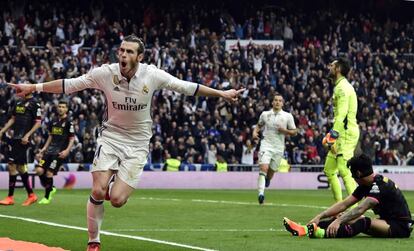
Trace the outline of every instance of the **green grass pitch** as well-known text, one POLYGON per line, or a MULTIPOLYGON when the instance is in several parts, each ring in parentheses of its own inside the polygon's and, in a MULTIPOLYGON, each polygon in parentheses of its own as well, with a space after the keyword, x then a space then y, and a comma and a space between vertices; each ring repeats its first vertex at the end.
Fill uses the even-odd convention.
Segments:
MULTIPOLYGON (((363 235, 350 239, 326 239, 322 240, 293 237, 285 231, 281 220, 285 216, 300 222, 305 223, 317 213, 332 203, 333 199, 330 190, 307 191, 297 190, 270 190, 266 192, 266 205, 260 206, 257 202, 256 191, 250 190, 136 190, 125 206, 121 208, 114 208, 105 201, 105 217, 102 229, 106 234, 101 235, 102 250, 198 250, 258 250, 365 250, 393 250, 397 251, 414 250, 414 239, 376 239, 363 235)), ((8 237, 13 239, 37 242, 50 246, 57 246, 70 250, 85 250, 87 241, 86 222, 86 203, 90 190, 58 190, 51 205, 41 205, 35 204, 29 207, 20 206, 26 196, 23 190, 18 189, 15 196, 16 202, 15 206, 0 207, 0 237, 8 237)), ((411 209, 414 210, 414 192, 404 192, 411 209)), ((6 190, 0 190, 1 197, 6 195, 6 190)), ((37 195, 43 195, 43 190, 37 190, 37 195)))

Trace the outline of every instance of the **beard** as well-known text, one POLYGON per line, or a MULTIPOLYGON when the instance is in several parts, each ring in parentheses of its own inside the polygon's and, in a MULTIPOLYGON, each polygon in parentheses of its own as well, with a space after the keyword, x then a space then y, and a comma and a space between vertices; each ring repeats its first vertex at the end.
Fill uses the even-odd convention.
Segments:
POLYGON ((336 76, 335 75, 333 72, 329 71, 328 78, 333 81, 335 81, 336 76))
POLYGON ((134 62, 128 62, 130 63, 124 62, 120 62, 121 69, 120 69, 122 74, 126 76, 125 77, 129 75, 131 71, 132 71, 137 68, 138 63, 134 62))

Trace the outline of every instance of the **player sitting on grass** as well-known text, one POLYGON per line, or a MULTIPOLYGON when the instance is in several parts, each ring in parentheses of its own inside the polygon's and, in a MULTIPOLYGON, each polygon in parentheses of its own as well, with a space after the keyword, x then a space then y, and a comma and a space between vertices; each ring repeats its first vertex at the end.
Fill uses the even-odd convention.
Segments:
POLYGON ((353 193, 342 201, 336 203, 326 210, 316 216, 306 225, 301 225, 285 218, 283 222, 287 230, 295 236, 306 236, 318 238, 347 238, 352 237, 360 233, 364 233, 374 237, 397 238, 406 238, 410 237, 413 222, 411 218, 411 214, 406 201, 402 193, 393 181, 381 175, 374 174, 371 159, 366 155, 362 154, 349 160, 347 164, 351 171, 352 176, 359 185, 353 193), (362 215, 369 209, 373 209, 374 213, 380 216, 377 220, 362 215), (360 204, 339 216, 336 216, 361 200, 360 204), (324 221, 319 221, 325 218, 331 218, 324 221))

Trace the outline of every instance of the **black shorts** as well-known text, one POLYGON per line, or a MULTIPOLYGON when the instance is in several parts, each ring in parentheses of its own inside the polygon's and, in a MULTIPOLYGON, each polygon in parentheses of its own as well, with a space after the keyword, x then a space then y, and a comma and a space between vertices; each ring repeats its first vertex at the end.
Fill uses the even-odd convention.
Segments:
POLYGON ((11 143, 11 150, 9 154, 9 163, 14 164, 20 165, 27 164, 28 160, 27 155, 27 151, 29 147, 29 144, 24 145, 21 143, 21 139, 13 139, 11 143))
POLYGON ((64 159, 59 158, 57 154, 46 154, 43 159, 39 161, 38 167, 40 167, 44 169, 44 170, 48 170, 52 171, 55 176, 58 173, 59 169, 62 164, 64 160, 64 159))
POLYGON ((412 230, 412 223, 408 221, 394 220, 386 220, 386 221, 390 226, 390 237, 393 238, 409 238, 412 230))

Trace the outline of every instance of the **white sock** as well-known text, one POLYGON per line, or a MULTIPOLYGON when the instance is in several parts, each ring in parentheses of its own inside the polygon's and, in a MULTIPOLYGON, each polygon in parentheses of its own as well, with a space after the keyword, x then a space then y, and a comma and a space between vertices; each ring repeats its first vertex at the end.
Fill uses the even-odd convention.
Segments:
POLYGON ((87 220, 88 226, 89 242, 100 242, 100 229, 103 219, 104 213, 104 209, 103 200, 100 201, 96 200, 91 196, 87 203, 87 220), (97 205, 91 202, 91 200, 95 201, 97 203, 101 203, 97 205))
POLYGON ((259 172, 258 183, 258 189, 259 195, 264 195, 265 185, 265 183, 266 173, 261 171, 259 172))

